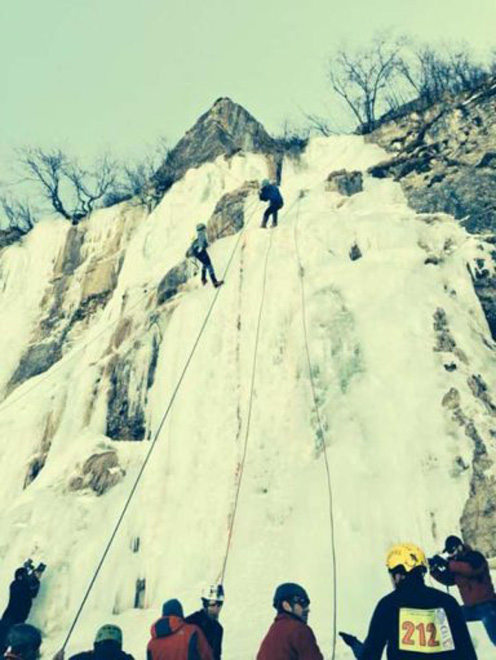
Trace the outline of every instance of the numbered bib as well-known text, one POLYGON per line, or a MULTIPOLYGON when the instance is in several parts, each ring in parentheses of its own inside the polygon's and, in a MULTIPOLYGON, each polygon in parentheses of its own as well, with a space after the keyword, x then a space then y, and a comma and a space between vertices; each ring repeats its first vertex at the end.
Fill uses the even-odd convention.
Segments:
POLYGON ((399 619, 399 650, 420 653, 438 653, 446 651, 453 651, 455 648, 452 634, 445 610, 441 608, 424 610, 408 608, 401 608, 399 619))

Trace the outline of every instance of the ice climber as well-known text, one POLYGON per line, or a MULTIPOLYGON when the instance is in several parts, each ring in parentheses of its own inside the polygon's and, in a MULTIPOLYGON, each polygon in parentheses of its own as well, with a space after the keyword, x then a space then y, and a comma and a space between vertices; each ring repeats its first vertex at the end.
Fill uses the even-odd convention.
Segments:
MULTIPOLYGON (((122 630, 117 625, 109 624, 105 624, 99 628, 96 634, 92 650, 81 652, 72 656, 69 660, 134 660, 133 656, 127 653, 122 650, 123 638, 122 630)), ((64 660, 58 653, 54 660, 64 660)))
POLYGON ((477 658, 460 606, 452 596, 424 584, 424 576, 427 571, 427 560, 422 550, 414 544, 407 543, 393 546, 387 555, 386 562, 395 590, 380 600, 373 614, 366 640, 362 644, 355 636, 345 633, 340 633, 345 643, 350 646, 357 660, 380 660, 387 645, 387 660, 414 660, 428 657, 432 660, 476 660, 477 658))
POLYGON ((14 624, 24 623, 28 617, 31 609, 33 599, 37 596, 40 586, 40 579, 45 567, 42 563, 35 569, 29 559, 24 565, 16 569, 14 579, 10 585, 9 601, 0 621, 0 646, 2 651, 5 649, 7 636, 9 631, 14 624))
POLYGON ((264 179, 262 182, 259 194, 259 199, 262 201, 268 201, 269 204, 264 213, 261 225, 262 228, 266 228, 270 216, 272 216, 272 226, 276 227, 278 223, 278 211, 283 207, 284 201, 277 185, 271 184, 268 179, 264 179))
POLYGON ((257 660, 323 660, 323 656, 317 644, 314 633, 307 623, 310 601, 305 589, 298 584, 290 583, 283 583, 276 588, 273 600, 273 605, 277 611, 277 615, 263 640, 257 655, 257 660))
POLYGON ((209 645, 212 650, 214 660, 220 660, 222 651, 223 628, 218 620, 225 596, 222 584, 214 584, 207 587, 203 590, 201 599, 202 603, 202 609, 195 612, 185 618, 186 623, 196 624, 202 630, 209 645))
POLYGON ((8 648, 3 657, 9 660, 37 660, 40 656, 40 650, 42 639, 40 631, 35 627, 29 624, 20 623, 15 625, 10 629, 7 640, 8 648))
POLYGON ((151 638, 147 646, 147 660, 213 660, 212 651, 202 631, 198 626, 185 622, 181 603, 174 598, 165 602, 162 609, 162 617, 151 626, 151 638))
POLYGON ((212 263, 207 251, 208 244, 206 224, 200 223, 196 226, 197 235, 186 252, 186 257, 189 258, 194 257, 201 263, 201 281, 204 286, 207 282, 207 270, 213 285, 216 288, 223 284, 223 280, 217 280, 212 263))
POLYGON ((481 621, 492 643, 496 646, 496 596, 490 574, 487 559, 479 552, 473 550, 458 537, 451 535, 446 538, 445 545, 443 552, 448 554, 448 560, 437 554, 429 560, 430 572, 433 578, 442 584, 448 586, 457 585, 463 602, 462 611, 466 621, 481 621))

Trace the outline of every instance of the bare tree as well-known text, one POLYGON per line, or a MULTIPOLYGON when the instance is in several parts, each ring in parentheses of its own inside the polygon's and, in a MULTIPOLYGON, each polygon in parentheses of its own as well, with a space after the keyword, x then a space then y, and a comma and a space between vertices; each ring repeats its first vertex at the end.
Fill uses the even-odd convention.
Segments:
POLYGON ((402 42, 398 40, 391 40, 384 36, 376 36, 370 47, 353 51, 348 51, 341 47, 330 60, 328 73, 332 88, 344 100, 359 124, 363 127, 364 131, 370 130, 377 118, 377 113, 385 109, 384 94, 396 73, 402 42))
POLYGON ((330 120, 326 118, 316 114, 310 113, 303 113, 308 122, 311 130, 323 136, 328 137, 339 132, 332 128, 330 120))
POLYGON ((28 179, 37 185, 42 196, 51 206, 55 212, 75 224, 82 218, 90 214, 98 204, 117 182, 119 170, 117 163, 108 156, 101 158, 93 170, 83 169, 76 161, 71 159, 59 149, 47 151, 37 147, 21 150, 19 157, 19 162, 28 179))
POLYGON ((9 227, 18 229, 24 233, 26 233, 32 229, 36 221, 35 212, 27 200, 19 200, 12 197, 2 196, 0 198, 0 204, 2 208, 9 227))
POLYGON ((417 97, 428 102, 433 102, 441 98, 446 92, 457 93, 461 91, 474 89, 488 76, 489 70, 474 62, 468 50, 463 47, 436 49, 431 46, 414 46, 404 52, 398 64, 398 70, 404 79, 413 89, 417 97))
POLYGON ((167 140, 162 135, 150 153, 130 164, 123 164, 119 169, 119 178, 114 187, 105 197, 104 206, 111 206, 120 202, 129 200, 134 204, 146 206, 149 212, 160 200, 161 196, 157 194, 156 187, 153 180, 154 175, 159 167, 164 161, 168 152, 167 140))

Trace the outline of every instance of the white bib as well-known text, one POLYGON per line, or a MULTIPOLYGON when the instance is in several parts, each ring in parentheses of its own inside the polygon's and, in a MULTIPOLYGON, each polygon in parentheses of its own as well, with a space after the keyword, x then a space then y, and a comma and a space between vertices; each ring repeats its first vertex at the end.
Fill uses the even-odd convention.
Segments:
POLYGON ((455 650, 453 638, 446 612, 443 608, 425 609, 401 608, 399 619, 399 650, 420 653, 436 653, 455 650))

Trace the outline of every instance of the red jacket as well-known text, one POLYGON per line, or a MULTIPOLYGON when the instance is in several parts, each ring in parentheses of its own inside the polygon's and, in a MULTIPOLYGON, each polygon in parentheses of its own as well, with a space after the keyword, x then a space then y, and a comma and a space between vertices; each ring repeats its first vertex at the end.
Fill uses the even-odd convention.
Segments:
POLYGON ((305 622, 290 613, 282 613, 277 615, 262 643, 257 656, 257 660, 323 660, 323 656, 317 644, 313 631, 305 622))
POLYGON ((151 628, 152 637, 147 646, 147 660, 213 660, 212 652, 201 629, 193 624, 187 624, 182 618, 175 616, 165 616, 156 621, 151 628))
POLYGON ((487 561, 483 555, 479 552, 471 550, 468 546, 465 546, 464 552, 460 554, 454 559, 449 561, 447 570, 441 571, 436 569, 431 571, 432 576, 439 582, 448 586, 456 585, 460 591, 460 595, 464 604, 469 606, 483 603, 495 598, 495 593, 491 578, 487 561))

